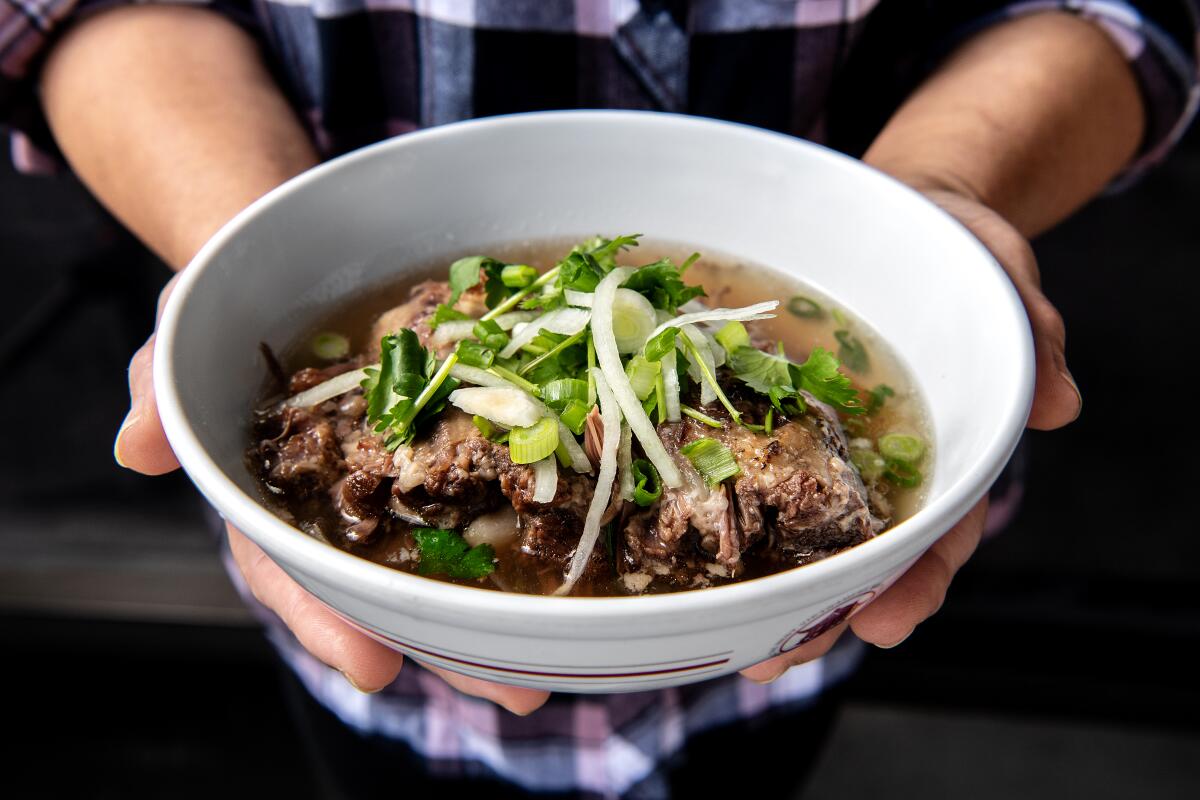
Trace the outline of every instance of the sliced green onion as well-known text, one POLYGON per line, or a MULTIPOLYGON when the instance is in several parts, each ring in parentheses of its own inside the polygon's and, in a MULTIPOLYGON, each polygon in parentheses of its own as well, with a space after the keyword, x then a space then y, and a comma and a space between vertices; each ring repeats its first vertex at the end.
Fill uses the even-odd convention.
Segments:
POLYGON ((742 323, 735 321, 731 321, 724 325, 715 335, 716 340, 727 352, 731 353, 739 347, 749 347, 751 343, 748 333, 742 323))
POLYGON ((632 357, 626 364, 625 371, 635 394, 639 400, 644 401, 654 392, 656 382, 660 375, 660 363, 656 361, 649 361, 640 354, 632 357))
POLYGON ((653 362, 661 361, 667 354, 674 351, 676 338, 680 329, 672 327, 665 329, 651 339, 647 341, 643 352, 646 359, 653 362))
POLYGON ((495 351, 480 343, 464 339, 459 342, 455 351, 460 362, 467 365, 485 369, 491 367, 495 359, 495 351))
POLYGON ((494 350, 499 350, 505 347, 509 342, 509 337, 496 320, 485 320, 474 324, 472 333, 478 339, 480 343, 494 350))
POLYGON ((834 332, 835 337, 839 343, 838 358, 846 367, 856 372, 866 372, 869 368, 869 357, 866 349, 859 339, 851 334, 848 330, 841 329, 834 332))
POLYGON ((839 327, 848 327, 848 320, 842 311, 836 307, 831 309, 831 315, 833 316, 834 320, 839 327))
POLYGON ((570 401, 575 400, 581 403, 587 401, 588 385, 584 380, 572 378, 563 378, 554 380, 542 385, 540 392, 542 400, 552 408, 559 411, 563 410, 570 401))
POLYGON ((789 312, 795 316, 802 318, 820 318, 823 314, 823 310, 820 305, 808 297, 797 295, 790 299, 787 306, 789 312))
POLYGON ((774 416, 775 410, 773 407, 769 407, 765 416, 763 426, 763 431, 767 436, 771 436, 773 434, 774 424, 774 416))
POLYGON ((571 400, 566 405, 563 410, 561 417, 563 423, 574 435, 582 435, 587 416, 593 406, 577 400, 571 400))
POLYGON ((504 266, 501 272, 501 279, 506 287, 521 289, 532 284, 537 277, 537 270, 531 266, 525 265, 514 264, 504 266))
POLYGON ((685 404, 681 404, 680 409, 682 414, 698 421, 710 427, 719 429, 724 427, 722 422, 700 411, 685 404))
POLYGON ((660 365, 659 373, 655 383, 655 398, 657 413, 656 423, 660 425, 667 421, 666 396, 665 382, 660 365))
POLYGON ((887 468, 887 462, 880 454, 868 448, 852 448, 850 452, 852 461, 859 471, 863 479, 869 482, 874 481, 881 477, 887 468))
POLYGON ((644 400, 642 402, 641 406, 644 413, 649 419, 653 413, 657 405, 657 398, 652 391, 651 394, 644 400))
POLYGON ((643 507, 649 506, 660 498, 662 494, 662 488, 658 473, 652 463, 645 459, 637 459, 632 462, 631 474, 634 480, 633 499, 636 504, 643 507))
POLYGON ((529 427, 519 427, 511 430, 509 439, 510 459, 517 464, 532 464, 546 458, 554 453, 559 443, 559 434, 557 425, 552 418, 543 418, 529 427))
POLYGON ((884 473, 885 478, 896 485, 905 488, 916 488, 922 483, 923 477, 920 471, 910 465, 889 460, 887 469, 884 473))
POLYGON ((725 480, 740 474, 741 470, 731 452, 726 446, 714 439, 706 437, 700 437, 679 450, 694 466, 709 487, 713 487, 725 480))
POLYGON ((623 354, 635 353, 640 350, 655 327, 657 319, 653 305, 641 294, 630 289, 618 288, 611 308, 613 332, 619 352, 623 354))
POLYGON ((922 439, 912 435, 892 433, 881 437, 878 442, 879 453, 886 459, 909 465, 914 465, 918 463, 925 453, 925 444, 922 439))
POLYGON ((702 255, 698 252, 694 252, 679 266, 678 271, 679 275, 683 275, 689 267, 693 265, 702 255))
POLYGON ((341 359, 348 355, 350 346, 348 338, 340 334, 332 332, 322 332, 313 337, 311 344, 312 352, 319 358, 330 361, 341 359))

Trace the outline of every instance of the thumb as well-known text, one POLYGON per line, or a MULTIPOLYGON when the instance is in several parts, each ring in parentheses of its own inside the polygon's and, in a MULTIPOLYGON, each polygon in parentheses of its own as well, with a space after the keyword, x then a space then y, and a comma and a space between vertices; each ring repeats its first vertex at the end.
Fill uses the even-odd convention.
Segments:
POLYGON ((153 334, 131 359, 129 370, 130 409, 118 432, 114 445, 114 458, 121 466, 146 475, 158 475, 177 469, 179 464, 170 447, 158 415, 152 376, 152 367, 155 338, 153 334))

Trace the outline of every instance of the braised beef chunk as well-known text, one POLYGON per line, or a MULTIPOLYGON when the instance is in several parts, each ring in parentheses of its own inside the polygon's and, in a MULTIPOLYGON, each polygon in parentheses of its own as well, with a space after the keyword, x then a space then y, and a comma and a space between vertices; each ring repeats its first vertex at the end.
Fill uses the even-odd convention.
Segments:
MULTIPOLYGON (((698 586, 741 575, 746 565, 742 556, 753 549, 758 557, 798 565, 865 541, 885 528, 885 521, 872 514, 865 486, 850 462, 846 439, 833 411, 809 396, 810 413, 778 423, 770 436, 736 425, 719 411, 708 411, 726 424, 718 430, 691 419, 659 426, 660 438, 684 475, 685 485, 677 489, 666 488, 656 506, 633 517, 625 529, 624 571, 647 583, 698 586), (742 474, 716 487, 708 487, 680 449, 701 437, 714 438, 731 450, 742 474)), ((752 407, 743 400, 741 411, 761 419, 766 409, 752 407)))
MULTIPOLYGON (((307 531, 381 563, 412 570, 421 557, 413 528, 432 527, 462 530, 478 518, 510 507, 515 514, 516 537, 496 546, 499 560, 514 567, 497 569, 490 580, 503 589, 549 594, 559 587, 575 553, 595 488, 604 423, 596 409, 585 420, 584 447, 594 465, 588 476, 560 466, 556 493, 548 504, 534 501, 535 469, 511 461, 507 445, 488 440, 468 416, 450 405, 407 444, 390 451, 366 422, 367 401, 358 388, 310 409, 275 405, 258 416, 248 461, 275 505, 307 531)), ((716 402, 703 410, 724 424, 715 429, 690 418, 657 426, 659 438, 683 475, 684 485, 673 489, 664 487, 660 498, 645 508, 622 500, 615 486, 599 538, 575 594, 639 593, 703 587, 807 563, 871 539, 886 526, 887 500, 869 494, 851 460, 846 436, 833 410, 807 395, 808 412, 792 418, 777 416, 770 435, 734 423, 716 402), (701 437, 715 438, 733 454, 741 474, 710 487, 680 450, 701 437)), ((383 314, 372 329, 372 341, 401 328, 413 329, 424 346, 432 344, 431 314, 450 297, 446 283, 429 281, 415 286, 407 302, 383 314)), ((324 368, 303 368, 289 377, 288 390, 296 394, 368 361, 366 356, 324 368)), ((767 400, 722 374, 732 403, 749 419, 764 420, 767 400)), ((477 316, 481 313, 482 291, 465 292, 455 307, 477 316)), ((688 403, 698 406, 694 385, 688 403)))

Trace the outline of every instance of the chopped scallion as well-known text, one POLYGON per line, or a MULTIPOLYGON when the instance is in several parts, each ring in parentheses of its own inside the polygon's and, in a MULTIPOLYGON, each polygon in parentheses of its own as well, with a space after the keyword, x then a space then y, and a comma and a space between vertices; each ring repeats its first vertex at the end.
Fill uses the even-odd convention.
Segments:
POLYGON ((751 346, 749 335, 742 323, 732 320, 722 327, 715 335, 717 341, 729 354, 740 347, 747 347, 751 346))
POLYGON ((723 425, 719 420, 707 415, 700 411, 685 404, 680 404, 680 410, 682 414, 698 421, 710 427, 721 429, 723 425))
POLYGON ((635 394, 640 401, 644 401, 654 392, 656 382, 660 375, 661 369, 659 361, 649 361, 640 354, 634 356, 626 363, 625 370, 635 394))
POLYGON ((504 266, 501 272, 501 279, 506 287, 520 289, 530 285, 537 277, 537 271, 534 267, 527 265, 514 264, 504 266))
POLYGON ((577 400, 572 400, 567 403, 562 412, 561 417, 563 423, 570 431, 576 435, 582 435, 586 419, 590 411, 593 406, 577 400))
POLYGON ((815 319, 823 316, 823 310, 821 306, 813 300, 804 296, 797 295, 790 299, 787 306, 789 312, 798 317, 815 319))
POLYGON ((559 436, 557 423, 553 419, 546 417, 529 427, 515 428, 509 434, 510 459, 517 464, 531 464, 541 460, 554 453, 559 444, 559 436))
POLYGON ((713 487, 725 480, 740 474, 741 470, 729 449, 713 438, 701 437, 682 447, 679 452, 689 459, 709 487, 713 487))
POLYGON ((329 361, 337 360, 346 357, 349 352, 350 343, 346 336, 332 332, 324 332, 316 335, 312 340, 311 347, 312 351, 318 358, 329 361))
POLYGON ((925 451, 925 443, 918 437, 906 434, 891 433, 879 438, 878 446, 880 454, 886 459, 908 465, 915 465, 921 460, 925 451))
POLYGON ((636 504, 643 507, 649 506, 660 498, 662 493, 662 487, 658 472, 651 462, 645 459, 637 459, 632 461, 631 471, 634 482, 633 499, 636 504))
POLYGON ((473 335, 485 346, 497 351, 504 348, 509 342, 509 337, 496 320, 485 320, 474 324, 473 335))
POLYGON ((542 385, 540 392, 544 402, 557 411, 562 411, 570 401, 575 400, 581 402, 586 402, 588 386, 587 382, 581 379, 569 378, 563 378, 554 380, 542 385))
POLYGON ((866 372, 869 368, 870 363, 867 350, 860 340, 845 329, 838 329, 834 335, 840 345, 838 352, 838 358, 848 368, 858 373, 866 372))

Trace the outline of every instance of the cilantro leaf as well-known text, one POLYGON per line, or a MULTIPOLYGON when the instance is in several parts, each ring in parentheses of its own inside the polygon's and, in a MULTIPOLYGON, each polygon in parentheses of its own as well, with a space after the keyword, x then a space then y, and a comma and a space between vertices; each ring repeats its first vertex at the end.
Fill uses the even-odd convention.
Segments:
POLYGON ((453 306, 463 292, 477 285, 480 281, 480 270, 485 261, 491 260, 484 256, 470 256, 455 261, 451 266, 449 272, 449 285, 451 294, 448 305, 453 306))
POLYGON ((448 396, 460 384, 457 379, 446 376, 418 407, 417 402, 426 391, 438 365, 436 358, 425 350, 412 330, 402 329, 398 334, 382 337, 380 367, 367 370, 368 377, 364 384, 364 393, 368 403, 366 418, 376 432, 384 434, 385 444, 390 451, 412 441, 419 426, 443 410, 448 396))
POLYGON ((581 243, 574 248, 572 252, 586 253, 593 258, 605 274, 612 270, 616 265, 616 255, 622 250, 638 246, 638 240, 641 234, 619 236, 612 239, 598 236, 581 243))
POLYGON ((419 574, 425 575, 442 574, 461 579, 478 579, 486 576, 494 570, 494 548, 486 543, 471 548, 460 534, 452 530, 427 528, 419 528, 412 531, 420 552, 419 574))
POLYGON ((895 396, 894 390, 889 386, 885 384, 880 384, 867 392, 866 409, 866 414, 875 414, 883 407, 887 399, 895 396))
POLYGON ((794 387, 808 392, 819 400, 846 414, 861 414, 865 411, 860 402, 857 390, 851 384, 851 380, 840 372, 838 359, 830 352, 820 347, 815 347, 804 364, 790 366, 794 387))
POLYGON ((643 294, 655 308, 665 310, 672 313, 681 305, 696 297, 706 296, 702 286, 689 286, 683 283, 679 269, 670 259, 665 259, 645 265, 636 270, 622 286, 643 294))
POLYGON ((588 253, 572 251, 559 265, 559 286, 563 289, 570 289, 582 292, 593 292, 606 273, 596 259, 588 253))
POLYGON ((742 346, 728 354, 730 368, 738 378, 759 393, 770 394, 775 387, 785 387, 790 391, 794 391, 789 370, 791 363, 787 359, 775 354, 765 352, 749 346, 742 346))

